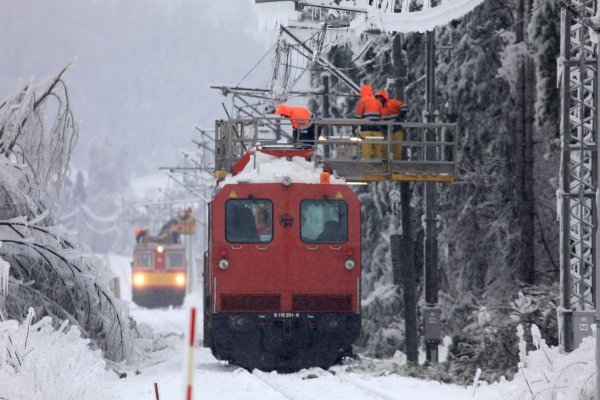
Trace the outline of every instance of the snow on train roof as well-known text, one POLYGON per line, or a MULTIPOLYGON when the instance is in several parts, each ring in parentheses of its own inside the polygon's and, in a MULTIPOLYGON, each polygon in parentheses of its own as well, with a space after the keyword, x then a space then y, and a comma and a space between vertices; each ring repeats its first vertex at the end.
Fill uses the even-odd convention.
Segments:
MULTIPOLYGON (((234 176, 228 174, 223 181, 219 184, 221 187, 227 184, 244 183, 268 183, 281 182, 285 176, 291 178, 291 183, 320 183, 320 175, 323 171, 322 167, 315 167, 313 162, 308 161, 304 158, 295 156, 289 161, 284 158, 277 157, 259 152, 251 155, 250 160, 242 171, 234 176), (255 154, 257 154, 256 163, 254 159, 255 154)), ((332 175, 330 178, 330 184, 346 184, 345 180, 341 178, 336 178, 332 175)))

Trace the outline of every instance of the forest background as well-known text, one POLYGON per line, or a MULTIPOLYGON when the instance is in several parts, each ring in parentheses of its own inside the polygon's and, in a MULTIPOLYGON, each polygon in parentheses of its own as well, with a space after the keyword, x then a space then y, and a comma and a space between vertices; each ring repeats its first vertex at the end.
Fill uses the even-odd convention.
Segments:
MULTIPOLYGON (((556 206, 559 166, 559 120, 560 96, 557 88, 556 61, 559 55, 560 12, 554 1, 503 0, 485 2, 464 18, 436 30, 436 109, 438 121, 459 123, 458 179, 452 184, 439 184, 437 227, 440 280, 439 296, 445 333, 451 333, 454 339, 451 354, 455 378, 482 365, 485 378, 497 378, 508 371, 514 372, 518 359, 514 333, 517 324, 537 324, 548 344, 557 344, 556 308, 558 304, 559 236, 556 206)), ((359 189, 359 195, 363 205, 363 325, 362 350, 373 356, 389 356, 404 345, 403 300, 400 287, 394 285, 389 236, 396 232, 389 193, 400 184, 378 183, 359 189)), ((329 59, 358 82, 371 84, 375 89, 386 88, 393 93, 395 73, 390 35, 381 35, 374 46, 357 56, 351 47, 338 47, 329 52, 329 59)), ((402 42, 408 69, 404 101, 410 106, 408 121, 422 121, 425 104, 426 33, 403 35, 402 42)), ((419 309, 424 305, 423 214, 424 184, 416 183, 412 185, 412 208, 419 309)), ((345 117, 352 114, 355 101, 343 99, 334 103, 331 112, 332 117, 345 117)), ((321 109, 321 98, 314 98, 313 109, 321 109)), ((313 85, 318 86, 321 78, 317 72, 313 77, 313 85)), ((449 370, 444 366, 435 373, 442 375, 449 370)))

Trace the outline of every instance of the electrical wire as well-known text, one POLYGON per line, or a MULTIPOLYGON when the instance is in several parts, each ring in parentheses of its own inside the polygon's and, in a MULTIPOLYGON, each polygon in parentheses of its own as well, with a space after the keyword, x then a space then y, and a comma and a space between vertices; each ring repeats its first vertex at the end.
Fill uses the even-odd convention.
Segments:
MULTIPOLYGON (((527 17, 531 16, 536 12, 543 6, 547 4, 551 0, 544 0, 539 4, 526 15, 522 18, 517 21, 510 26, 497 33, 491 37, 477 44, 478 48, 492 41, 501 37, 505 33, 516 26, 520 23, 524 21, 527 17)), ((447 67, 451 67, 455 62, 459 61, 460 57, 456 57, 446 64, 447 67)), ((423 81, 425 76, 422 76, 421 78, 409 85, 407 87, 405 90, 414 85, 418 83, 423 81)))
POLYGON ((258 61, 242 78, 237 84, 236 86, 239 86, 253 71, 264 59, 272 50, 276 47, 277 43, 275 43, 268 49, 258 61))

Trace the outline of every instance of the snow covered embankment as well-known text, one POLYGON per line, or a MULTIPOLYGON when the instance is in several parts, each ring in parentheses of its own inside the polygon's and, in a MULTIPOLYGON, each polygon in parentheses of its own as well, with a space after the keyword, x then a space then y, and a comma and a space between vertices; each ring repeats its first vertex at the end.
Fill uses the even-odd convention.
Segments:
MULTIPOLYGON (((44 317, 38 322, 31 325, 27 322, 20 325, 15 321, 7 321, 0 323, 0 351, 4 354, 0 359, 0 398, 25 400, 104 399, 113 398, 107 385, 105 364, 100 351, 89 349, 90 340, 82 338, 79 329, 66 321, 55 331, 50 317, 44 317)), ((34 313, 30 313, 27 321, 31 321, 34 313)))
POLYGON ((106 364, 102 357, 101 350, 90 350, 90 340, 82 338, 79 329, 65 321, 58 329, 54 329, 51 317, 44 317, 39 322, 32 324, 35 314, 30 307, 26 321, 21 324, 13 320, 4 320, 2 309, 8 285, 9 264, 0 257, 0 399, 45 400, 84 399, 107 399, 112 398, 103 378, 106 374, 106 364))

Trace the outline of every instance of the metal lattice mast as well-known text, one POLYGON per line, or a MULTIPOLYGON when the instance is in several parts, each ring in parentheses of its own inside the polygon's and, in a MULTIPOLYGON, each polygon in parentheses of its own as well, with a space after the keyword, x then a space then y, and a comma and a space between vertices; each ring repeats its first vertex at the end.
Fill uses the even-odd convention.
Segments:
POLYGON ((561 290, 562 324, 561 342, 567 351, 573 350, 573 311, 592 311, 594 307, 594 279, 596 260, 595 236, 597 228, 597 206, 596 202, 597 180, 597 74, 598 70, 596 46, 591 41, 591 31, 585 22, 596 13, 597 0, 572 0, 568 5, 571 10, 563 6, 561 18, 561 57, 558 62, 561 75, 561 138, 562 142, 559 197, 560 203, 561 290), (578 11, 580 18, 573 18, 569 12, 573 10, 578 11))

